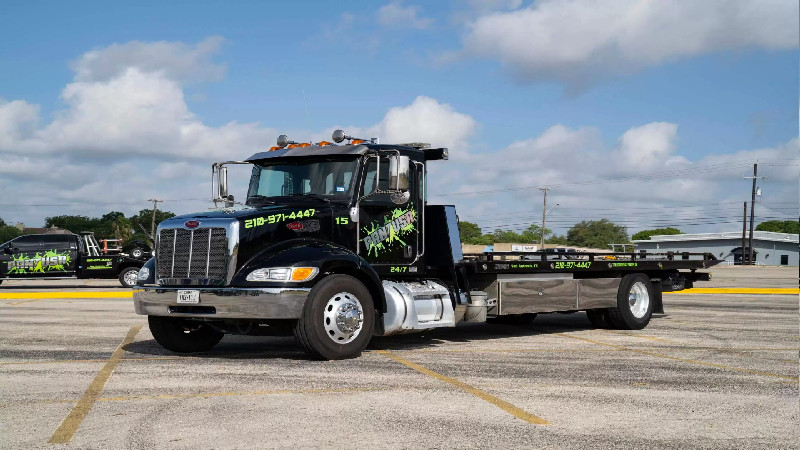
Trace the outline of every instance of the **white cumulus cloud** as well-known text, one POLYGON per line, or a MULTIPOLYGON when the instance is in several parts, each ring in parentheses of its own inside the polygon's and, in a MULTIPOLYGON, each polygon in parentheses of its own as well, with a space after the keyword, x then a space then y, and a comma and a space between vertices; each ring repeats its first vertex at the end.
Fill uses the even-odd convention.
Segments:
POLYGON ((377 18, 379 23, 385 26, 400 28, 409 28, 424 29, 430 27, 433 23, 432 19, 419 16, 419 12, 416 6, 405 6, 399 1, 393 1, 379 8, 377 12, 377 18))
POLYGON ((224 64, 216 63, 211 60, 219 51, 224 40, 220 37, 214 35, 194 45, 190 45, 180 42, 146 42, 134 41, 95 49, 84 54, 72 63, 76 81, 85 82, 108 81, 133 68, 143 73, 158 73, 169 79, 180 81, 216 81, 225 77, 226 69, 224 64))
POLYGON ((499 61, 521 81, 557 81, 575 85, 591 83, 600 77, 629 72, 675 60, 719 51, 760 48, 774 50, 792 49, 798 46, 798 2, 779 0, 717 0, 699 1, 611 0, 600 2, 590 2, 574 0, 542 0, 518 10, 492 12, 482 15, 470 23, 463 41, 463 56, 476 56, 499 61))

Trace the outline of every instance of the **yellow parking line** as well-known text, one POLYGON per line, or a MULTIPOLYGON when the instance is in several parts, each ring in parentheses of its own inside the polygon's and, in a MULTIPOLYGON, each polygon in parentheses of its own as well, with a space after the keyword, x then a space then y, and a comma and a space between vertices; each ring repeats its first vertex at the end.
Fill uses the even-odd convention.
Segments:
POLYGON ((671 292, 664 292, 664 294, 785 294, 800 294, 800 289, 796 288, 692 288, 681 291, 671 292))
POLYGON ((86 298, 132 298, 134 291, 86 291, 52 292, 41 291, 37 292, 20 292, 0 293, 0 299, 63 299, 86 298))
POLYGON ((633 348, 597 341, 591 339, 575 336, 559 333, 554 333, 567 338, 579 340, 596 344, 620 349, 655 357, 674 360, 694 364, 722 369, 731 370, 747 373, 772 377, 789 380, 797 383, 798 377, 789 376, 767 372, 734 367, 725 365, 696 360, 677 357, 633 348))
POLYGON ((377 350, 376 352, 417 371, 441 381, 448 383, 482 399, 496 406, 521 420, 538 425, 549 425, 549 422, 542 418, 534 415, 472 386, 460 381, 435 372, 420 365, 404 359, 388 351, 382 350, 377 350))
POLYGON ((51 437, 48 443, 69 443, 83 420, 91 409, 120 360, 124 351, 123 347, 131 343, 142 327, 141 325, 131 327, 123 342, 115 349, 111 356, 87 389, 81 398, 51 437))

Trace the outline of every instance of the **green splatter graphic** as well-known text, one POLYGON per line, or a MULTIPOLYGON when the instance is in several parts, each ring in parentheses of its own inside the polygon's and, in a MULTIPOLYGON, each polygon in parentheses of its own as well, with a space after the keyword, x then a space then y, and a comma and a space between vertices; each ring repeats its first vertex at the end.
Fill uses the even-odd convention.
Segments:
POLYGON ((362 240, 367 248, 367 254, 377 256, 399 245, 407 245, 403 238, 416 230, 416 225, 417 215, 413 206, 405 209, 397 208, 392 211, 391 216, 384 216, 383 224, 379 224, 379 221, 374 221, 361 229, 365 236, 362 240))
POLYGON ((25 254, 14 255, 13 260, 8 262, 8 274, 42 273, 55 271, 66 272, 65 266, 69 265, 71 261, 71 257, 68 250, 60 253, 53 250, 48 250, 43 253, 38 252, 32 257, 25 254))

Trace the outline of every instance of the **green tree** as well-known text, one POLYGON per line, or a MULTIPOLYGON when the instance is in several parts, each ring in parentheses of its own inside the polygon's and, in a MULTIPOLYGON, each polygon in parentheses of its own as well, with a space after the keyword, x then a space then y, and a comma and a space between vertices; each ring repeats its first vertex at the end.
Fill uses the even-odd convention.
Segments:
POLYGON ((112 211, 103 215, 99 218, 92 218, 84 216, 65 215, 49 217, 45 218, 45 226, 50 227, 55 226, 76 233, 85 232, 93 232, 98 239, 120 239, 124 241, 130 240, 132 233, 130 219, 127 219, 122 212, 112 211))
POLYGON ((773 220, 759 223, 754 230, 761 231, 779 232, 783 233, 800 234, 800 222, 791 220, 782 221, 776 220, 773 220))
POLYGON ((626 228, 618 225, 606 219, 602 219, 598 221, 583 221, 576 224, 568 230, 566 237, 570 245, 594 248, 608 248, 611 243, 628 243, 629 239, 626 228))
MULTIPOLYGON (((149 235, 151 228, 153 209, 141 209, 138 214, 130 217, 130 223, 133 233, 138 234, 143 233, 141 234, 149 235), (146 232, 142 233, 144 229, 146 232)), ((169 211, 156 210, 155 221, 156 226, 162 221, 173 217, 176 215, 169 211)))
POLYGON ((63 215, 59 216, 47 217, 45 220, 45 227, 56 227, 70 231, 74 233, 79 233, 85 231, 94 232, 99 237, 107 237, 98 233, 101 224, 101 220, 96 218, 90 218, 85 216, 67 215, 63 215))
MULTIPOLYGON (((528 228, 521 233, 522 243, 541 243, 542 228, 536 224, 531 224, 528 228)), ((545 237, 548 243, 550 241, 550 237, 547 237, 553 233, 550 229, 545 229, 545 237)))
POLYGON ((518 232, 497 229, 492 233, 493 241, 495 243, 523 243, 523 238, 518 232))
POLYGON ((464 221, 460 221, 458 224, 460 236, 463 243, 468 244, 477 244, 481 240, 483 236, 482 232, 480 228, 477 224, 470 222, 464 221))
POLYGON ((565 245, 563 246, 569 245, 569 242, 566 236, 553 235, 551 236, 546 237, 546 244, 565 245))
POLYGON ((0 244, 4 243, 20 235, 21 231, 17 228, 13 226, 9 226, 0 218, 0 244))
POLYGON ((663 228, 643 230, 636 233, 630 238, 633 240, 650 240, 651 236, 658 235, 669 235, 682 234, 681 230, 671 227, 663 228))

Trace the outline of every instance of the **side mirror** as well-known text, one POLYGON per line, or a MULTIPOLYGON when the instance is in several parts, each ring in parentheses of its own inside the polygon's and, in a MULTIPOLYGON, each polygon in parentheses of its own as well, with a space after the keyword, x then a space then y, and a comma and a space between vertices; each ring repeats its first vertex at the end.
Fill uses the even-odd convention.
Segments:
POLYGON ((389 181, 390 189, 401 191, 406 191, 409 187, 409 173, 410 161, 408 156, 392 156, 390 159, 389 169, 390 173, 389 181))
POLYGON ((217 176, 218 178, 218 194, 217 198, 223 199, 227 199, 228 195, 227 178, 227 167, 222 166, 218 168, 217 176))
POLYGON ((5 247, 3 250, 4 253, 9 255, 13 254, 14 251, 15 250, 10 247, 5 247))

